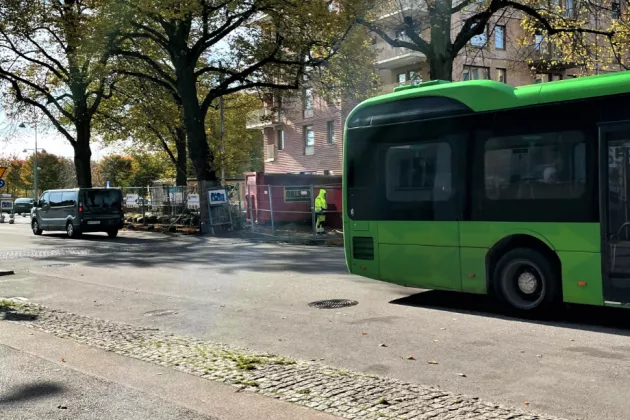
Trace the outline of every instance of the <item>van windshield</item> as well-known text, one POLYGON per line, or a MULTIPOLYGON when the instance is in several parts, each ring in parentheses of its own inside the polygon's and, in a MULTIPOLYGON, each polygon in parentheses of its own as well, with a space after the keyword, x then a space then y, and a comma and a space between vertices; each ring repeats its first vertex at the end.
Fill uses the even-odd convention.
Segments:
POLYGON ((112 209, 121 210, 121 193, 117 190, 85 190, 83 193, 84 198, 83 203, 84 207, 89 210, 101 210, 112 209))

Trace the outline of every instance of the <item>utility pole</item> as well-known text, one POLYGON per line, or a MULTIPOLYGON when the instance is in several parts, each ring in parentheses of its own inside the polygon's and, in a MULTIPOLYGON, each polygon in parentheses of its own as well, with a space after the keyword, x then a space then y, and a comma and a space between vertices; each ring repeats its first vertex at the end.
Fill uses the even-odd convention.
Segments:
MULTIPOLYGON (((34 183, 33 187, 34 196, 34 200, 38 199, 38 158, 37 135, 37 123, 36 120, 33 125, 35 133, 35 137, 34 160, 34 183)), ((20 128, 26 128, 27 126, 24 122, 19 125, 20 128)), ((26 152, 31 149, 24 149, 24 152, 26 152)), ((44 153, 46 152, 42 149, 44 153)))
POLYGON ((219 99, 220 117, 220 142, 221 164, 221 180, 222 186, 225 186, 225 158, 224 135, 224 100, 222 95, 219 99))
POLYGON ((35 136, 35 148, 34 167, 35 165, 34 172, 34 200, 38 200, 38 157, 37 136, 37 124, 36 120, 34 124, 35 136))

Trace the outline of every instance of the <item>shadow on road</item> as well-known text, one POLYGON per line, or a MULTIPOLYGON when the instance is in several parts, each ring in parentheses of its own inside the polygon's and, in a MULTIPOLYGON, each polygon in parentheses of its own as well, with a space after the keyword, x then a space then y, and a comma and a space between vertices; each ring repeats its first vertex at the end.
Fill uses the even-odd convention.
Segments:
POLYGON ((630 318, 625 316, 628 312, 624 309, 583 305, 560 305, 551 312, 538 316, 515 313, 505 308, 488 296, 462 293, 439 291, 426 291, 391 301, 392 304, 408 306, 429 308, 464 314, 470 314, 509 320, 516 320, 560 327, 630 336, 630 318))
POLYGON ((15 309, 13 306, 5 304, 0 301, 0 320, 11 321, 32 321, 37 319, 37 315, 27 314, 23 314, 15 311, 15 309))
POLYGON ((197 269, 207 269, 229 274, 239 271, 274 272, 290 271, 317 274, 347 274, 342 248, 317 246, 305 246, 270 244, 261 242, 192 236, 181 239, 161 235, 154 238, 125 236, 113 239, 97 235, 86 235, 80 240, 72 240, 56 234, 48 234, 45 238, 58 239, 62 248, 80 248, 90 251, 89 256, 72 253, 50 257, 57 262, 68 263, 78 263, 89 266, 135 267, 140 268, 177 266, 181 269, 181 264, 186 264, 197 269))
POLYGON ((65 388, 63 386, 49 382, 42 382, 40 383, 35 383, 21 386, 10 389, 8 393, 4 395, 0 395, 0 404, 5 404, 30 400, 39 399, 65 392, 65 388))

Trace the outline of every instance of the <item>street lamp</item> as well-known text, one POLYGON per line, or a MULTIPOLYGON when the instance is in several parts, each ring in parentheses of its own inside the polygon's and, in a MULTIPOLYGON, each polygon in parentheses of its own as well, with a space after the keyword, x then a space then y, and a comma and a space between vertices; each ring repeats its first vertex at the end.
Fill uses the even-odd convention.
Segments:
MULTIPOLYGON (((38 200, 38 173, 39 169, 37 160, 37 156, 38 150, 40 150, 45 153, 45 149, 37 149, 37 126, 38 125, 34 124, 35 138, 35 149, 24 149, 24 153, 25 152, 32 150, 34 151, 34 200, 38 200)), ((24 122, 19 125, 20 128, 27 128, 27 126, 24 122)))

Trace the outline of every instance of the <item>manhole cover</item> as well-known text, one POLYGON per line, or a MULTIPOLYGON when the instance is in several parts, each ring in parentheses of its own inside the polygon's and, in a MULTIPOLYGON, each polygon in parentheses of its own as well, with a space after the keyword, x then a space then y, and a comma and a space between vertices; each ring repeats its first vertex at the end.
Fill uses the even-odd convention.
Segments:
POLYGON ((61 263, 57 264, 52 264, 42 266, 45 268, 56 268, 67 267, 71 265, 72 264, 64 263, 61 263))
POLYGON ((336 309, 346 307, 354 306, 358 304, 358 301, 343 299, 330 299, 328 300, 317 301, 309 303, 309 306, 320 309, 336 309))
POLYGON ((146 316, 163 316, 177 314, 177 312, 173 310, 153 310, 155 311, 150 311, 143 314, 146 316))

